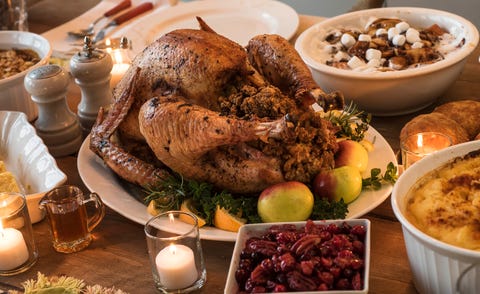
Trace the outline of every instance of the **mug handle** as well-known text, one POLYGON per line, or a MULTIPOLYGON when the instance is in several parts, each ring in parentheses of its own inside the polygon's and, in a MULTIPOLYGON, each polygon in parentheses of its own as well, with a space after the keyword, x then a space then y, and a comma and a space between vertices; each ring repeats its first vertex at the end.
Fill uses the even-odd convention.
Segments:
POLYGON ((103 202, 97 193, 93 192, 91 194, 90 192, 88 199, 84 199, 83 203, 86 204, 89 202, 93 202, 95 207, 95 212, 92 216, 88 218, 88 222, 87 224, 89 233, 90 232, 92 232, 94 228, 98 225, 105 215, 105 206, 103 202))

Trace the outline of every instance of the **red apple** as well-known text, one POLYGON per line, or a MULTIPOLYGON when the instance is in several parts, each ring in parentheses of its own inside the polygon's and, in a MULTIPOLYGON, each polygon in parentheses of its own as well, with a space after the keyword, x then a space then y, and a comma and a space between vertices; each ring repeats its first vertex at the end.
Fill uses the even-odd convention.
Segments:
POLYGON ((316 197, 326 198, 331 201, 340 201, 341 198, 347 204, 353 201, 358 197, 362 190, 362 177, 360 172, 356 167, 350 166, 344 166, 334 169, 321 171, 315 178, 313 182, 313 191, 316 197))
POLYGON ((313 209, 314 199, 312 192, 305 184, 295 181, 289 181, 273 185, 264 190, 259 196, 257 206, 257 211, 263 222, 282 222, 305 221, 311 214, 313 209))
POLYGON ((357 168, 360 172, 364 172, 367 168, 368 162, 368 151, 359 142, 351 140, 343 140, 338 143, 339 148, 335 155, 335 166, 336 168, 344 166, 353 166, 357 168))

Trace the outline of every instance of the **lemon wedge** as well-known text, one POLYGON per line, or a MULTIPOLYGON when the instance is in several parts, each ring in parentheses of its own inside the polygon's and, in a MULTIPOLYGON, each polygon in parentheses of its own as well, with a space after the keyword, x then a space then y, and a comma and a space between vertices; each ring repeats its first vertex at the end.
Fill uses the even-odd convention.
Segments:
MULTIPOLYGON (((187 199, 183 201, 180 208, 180 211, 187 212, 188 212, 195 215, 197 217, 198 221, 198 226, 201 227, 205 225, 206 223, 205 219, 200 217, 198 214, 198 211, 192 206, 192 202, 191 199, 187 199)), ((182 215, 181 214, 179 218, 183 221, 190 224, 193 224, 191 219, 182 215)))
POLYGON ((238 232, 239 228, 246 223, 246 219, 244 219, 239 216, 231 214, 228 210, 217 205, 215 212, 214 219, 214 226, 218 228, 219 229, 225 230, 227 231, 238 232))

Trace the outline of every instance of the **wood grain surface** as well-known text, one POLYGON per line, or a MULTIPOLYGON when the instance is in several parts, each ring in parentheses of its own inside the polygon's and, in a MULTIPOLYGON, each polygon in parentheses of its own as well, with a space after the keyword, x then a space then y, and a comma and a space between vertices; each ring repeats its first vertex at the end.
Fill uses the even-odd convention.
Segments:
MULTIPOLYGON (((67 275, 83 279, 88 284, 98 284, 108 287, 114 286, 130 293, 155 293, 154 285, 147 253, 145 237, 142 226, 127 219, 108 208, 106 217, 94 232, 94 241, 86 250, 72 254, 63 254, 55 252, 52 248, 48 222, 44 221, 34 225, 34 236, 40 255, 36 264, 26 272, 12 277, 0 277, 1 284, 9 284, 17 286, 27 279, 35 278, 38 271, 48 275, 67 275)), ((369 293, 417 293, 413 284, 400 223, 396 220, 390 205, 390 197, 365 217, 371 221, 372 233, 371 268, 369 284, 369 293)), ((372 126, 383 135, 397 154, 399 149, 399 133, 404 124, 416 115, 431 111, 434 106, 445 102, 469 98, 479 100, 480 84, 480 67, 478 63, 479 49, 477 48, 468 61, 462 74, 451 88, 432 106, 419 112, 409 115, 390 117, 373 117, 372 126)), ((223 293, 234 242, 202 241, 207 269, 207 283, 198 293, 223 293)), ((80 186, 85 191, 87 191, 78 174, 75 155, 57 159, 59 167, 68 175, 68 183, 80 186)), ((321 18, 301 15, 299 32, 322 19, 321 18)), ((73 106, 78 104, 79 95, 78 91, 72 90, 69 95, 69 104, 73 106)))

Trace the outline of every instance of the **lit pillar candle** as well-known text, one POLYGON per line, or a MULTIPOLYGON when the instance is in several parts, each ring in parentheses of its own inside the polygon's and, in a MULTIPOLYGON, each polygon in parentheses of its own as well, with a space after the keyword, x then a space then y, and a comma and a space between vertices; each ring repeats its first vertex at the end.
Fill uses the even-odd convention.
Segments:
POLYGON ((189 247, 182 245, 176 245, 172 244, 159 252, 155 260, 158 273, 160 278, 160 282, 168 289, 183 289, 193 284, 198 278, 198 273, 196 269, 193 251, 189 247))
MULTIPOLYGON (((111 79, 110 86, 112 90, 122 78, 130 66, 131 61, 128 55, 127 49, 119 48, 115 49, 107 48, 107 52, 111 55, 113 63, 113 67, 111 73, 111 79)), ((107 46, 108 45, 106 41, 107 46)))
POLYGON ((28 260, 29 256, 29 252, 23 236, 21 232, 13 228, 5 228, 4 230, 0 222, 0 270, 4 271, 9 270, 16 268, 20 266, 28 260))
POLYGON ((122 78, 130 66, 130 64, 122 63, 115 63, 113 66, 111 73, 111 79, 110 86, 112 90, 118 83, 122 78))

